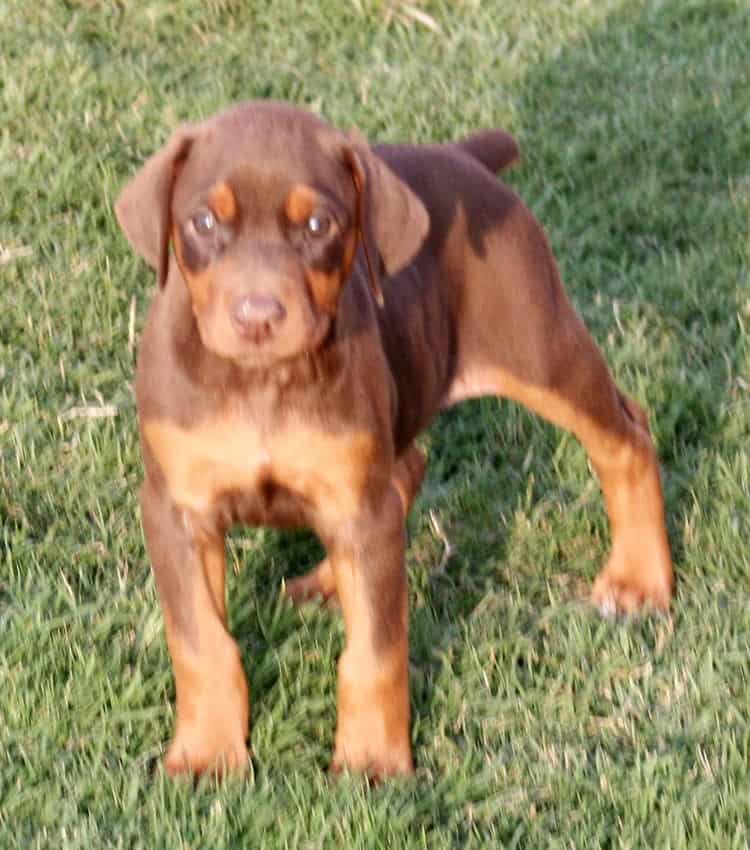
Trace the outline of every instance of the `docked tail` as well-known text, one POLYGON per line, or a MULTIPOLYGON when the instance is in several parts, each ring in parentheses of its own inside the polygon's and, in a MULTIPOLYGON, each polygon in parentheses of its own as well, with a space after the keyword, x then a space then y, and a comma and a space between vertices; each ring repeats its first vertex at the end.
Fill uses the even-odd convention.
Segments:
POLYGON ((520 149, 514 138, 503 130, 488 130, 476 133, 457 143, 458 147, 485 166, 489 171, 496 173, 504 169, 520 159, 520 149))

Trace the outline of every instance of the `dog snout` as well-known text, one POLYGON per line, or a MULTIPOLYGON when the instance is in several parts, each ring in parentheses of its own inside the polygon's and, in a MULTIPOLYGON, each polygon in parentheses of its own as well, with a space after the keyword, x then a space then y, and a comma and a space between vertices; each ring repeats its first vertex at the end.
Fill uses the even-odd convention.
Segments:
POLYGON ((274 296, 259 294, 245 295, 237 299, 231 307, 231 316, 232 322, 238 332, 244 337, 257 342, 270 335, 278 324, 284 319, 286 312, 282 304, 274 296))

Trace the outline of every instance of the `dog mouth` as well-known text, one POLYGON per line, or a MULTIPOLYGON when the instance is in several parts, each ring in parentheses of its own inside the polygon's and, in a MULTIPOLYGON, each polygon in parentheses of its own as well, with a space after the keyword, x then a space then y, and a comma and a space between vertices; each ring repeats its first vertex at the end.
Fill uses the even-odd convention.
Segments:
POLYGON ((206 317, 196 316, 201 343, 206 349, 219 356, 235 363, 243 369, 267 369, 294 359, 313 354, 326 344, 332 334, 334 323, 330 315, 323 313, 308 317, 296 315, 281 315, 276 308, 269 308, 273 314, 251 323, 236 322, 232 314, 219 324, 206 317))
POLYGON ((330 337, 333 329, 333 322, 329 316, 323 315, 318 320, 312 334, 305 343, 291 350, 285 347, 281 352, 274 346, 272 342, 265 344, 262 341, 233 359, 244 369, 252 369, 281 367, 297 359, 311 356, 322 348, 330 337))

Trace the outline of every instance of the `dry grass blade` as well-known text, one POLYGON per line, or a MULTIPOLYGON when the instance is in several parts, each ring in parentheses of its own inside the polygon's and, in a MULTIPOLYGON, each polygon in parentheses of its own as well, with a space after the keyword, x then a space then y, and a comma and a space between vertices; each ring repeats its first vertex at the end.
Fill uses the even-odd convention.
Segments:
POLYGON ((118 414, 118 408, 114 405, 109 404, 105 405, 91 405, 75 406, 60 414, 58 418, 62 422, 77 419, 90 419, 113 418, 118 414))

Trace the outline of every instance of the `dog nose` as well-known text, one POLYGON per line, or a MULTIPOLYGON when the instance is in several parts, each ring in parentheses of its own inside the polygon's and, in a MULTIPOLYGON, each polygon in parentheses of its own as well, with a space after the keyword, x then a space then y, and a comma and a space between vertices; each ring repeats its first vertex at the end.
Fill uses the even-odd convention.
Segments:
POLYGON ((256 339, 257 342, 260 337, 269 334, 272 330, 284 317, 286 312, 282 304, 272 296, 255 294, 243 296, 236 300, 231 309, 231 319, 237 330, 244 336, 256 339))

